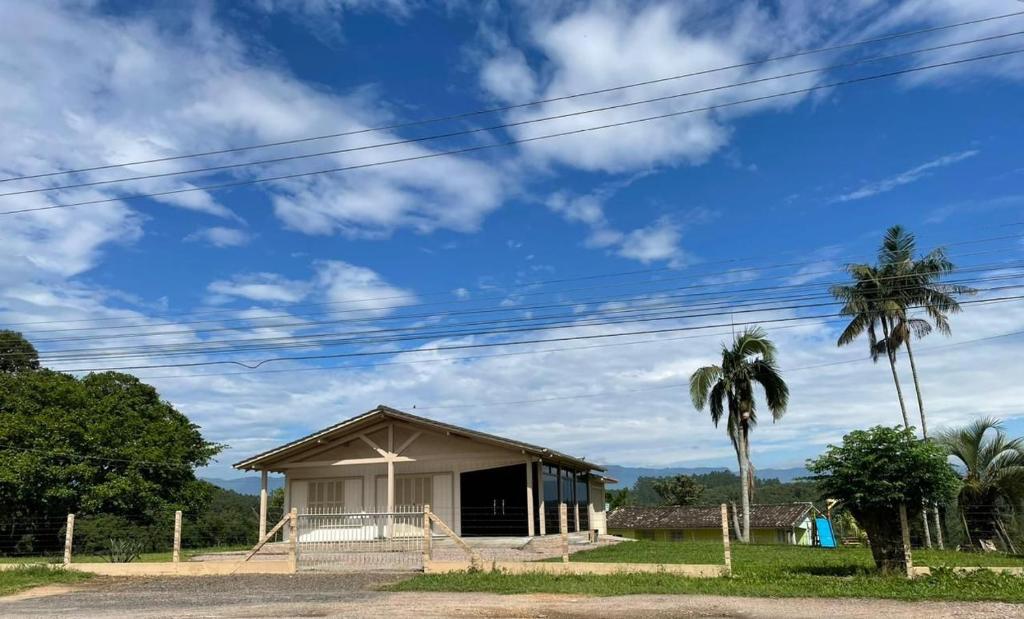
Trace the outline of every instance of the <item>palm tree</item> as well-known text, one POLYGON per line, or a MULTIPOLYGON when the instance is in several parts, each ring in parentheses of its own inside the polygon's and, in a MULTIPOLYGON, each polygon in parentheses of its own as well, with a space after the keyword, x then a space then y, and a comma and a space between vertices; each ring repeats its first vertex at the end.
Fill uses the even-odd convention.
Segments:
POLYGON ((894 354, 901 346, 905 346, 911 369, 921 422, 922 437, 928 438, 927 425, 919 379, 912 348, 913 337, 922 338, 932 331, 932 324, 921 318, 913 318, 908 315, 908 310, 913 307, 922 308, 939 332, 948 336, 951 332, 947 315, 961 311, 961 306, 953 295, 974 294, 974 290, 965 286, 938 283, 939 279, 953 272, 955 266, 946 256, 943 248, 937 248, 915 260, 916 241, 914 235, 898 225, 888 228, 879 252, 880 269, 894 298, 899 306, 895 325, 888 339, 879 345, 886 349, 892 349, 894 354))
POLYGON ((741 541, 748 542, 750 538, 750 465, 749 434, 756 421, 756 405, 754 395, 754 383, 763 387, 767 404, 775 422, 783 416, 788 402, 789 391, 775 363, 776 347, 759 326, 747 329, 733 340, 731 347, 723 345, 721 365, 704 366, 695 371, 690 380, 690 393, 693 404, 700 411, 707 405, 716 428, 727 412, 726 427, 736 452, 740 470, 741 502, 743 515, 742 528, 737 534, 741 541))
POLYGON ((1000 507, 1017 511, 1024 503, 1024 438, 1008 439, 1000 421, 992 418, 982 418, 962 427, 947 430, 939 434, 937 442, 945 447, 950 455, 958 459, 964 471, 963 484, 959 493, 958 503, 970 543, 981 545, 981 540, 1005 537, 1009 547, 1009 541, 998 515, 1000 507))
POLYGON ((880 353, 885 352, 889 363, 905 427, 911 428, 908 414, 895 364, 895 347, 884 344, 890 341, 895 328, 900 324, 901 300, 893 297, 893 287, 889 276, 878 268, 867 264, 852 264, 847 266, 847 271, 853 279, 853 284, 831 286, 830 292, 838 300, 844 302, 840 313, 851 317, 851 321, 839 336, 837 346, 844 346, 850 344, 863 334, 867 334, 871 359, 876 362, 880 353), (883 338, 879 341, 877 332, 880 326, 883 338))

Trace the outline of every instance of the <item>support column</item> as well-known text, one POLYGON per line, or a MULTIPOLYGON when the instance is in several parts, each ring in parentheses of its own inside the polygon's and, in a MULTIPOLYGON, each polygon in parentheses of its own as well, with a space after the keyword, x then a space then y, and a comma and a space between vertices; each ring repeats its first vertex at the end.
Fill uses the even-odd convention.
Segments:
POLYGON ((543 461, 538 460, 537 464, 538 494, 537 500, 538 504, 538 521, 539 535, 543 536, 546 535, 546 531, 545 504, 546 498, 544 494, 544 480, 543 461))
POLYGON ((268 472, 262 469, 261 475, 259 514, 259 535, 258 539, 263 539, 267 532, 268 495, 268 472))
POLYGON ((533 479, 533 462, 528 458, 525 464, 526 468, 526 504, 527 532, 529 537, 535 537, 534 514, 534 502, 533 479))
POLYGON ((393 514, 395 510, 395 480, 394 445, 394 424, 388 425, 388 444, 387 481, 387 510, 389 514, 387 521, 388 532, 387 535, 390 540, 394 535, 394 518, 393 514))

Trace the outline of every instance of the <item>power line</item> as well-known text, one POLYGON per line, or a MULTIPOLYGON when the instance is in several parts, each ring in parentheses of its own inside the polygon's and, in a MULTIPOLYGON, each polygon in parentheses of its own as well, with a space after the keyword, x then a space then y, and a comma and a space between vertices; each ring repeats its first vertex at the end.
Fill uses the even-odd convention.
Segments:
POLYGON ((526 138, 512 139, 498 142, 387 160, 329 168, 307 172, 300 172, 157 192, 137 194, 36 207, 0 211, 0 215, 10 215, 157 197, 202 191, 213 191, 251 185, 392 165, 493 149, 597 131, 714 110, 850 85, 919 72, 1008 56, 1024 52, 1023 48, 988 54, 844 80, 778 93, 662 114, 526 138))
MULTIPOLYGON (((422 407, 415 405, 410 408, 418 411, 428 410, 474 408, 490 406, 531 404, 558 401, 625 395, 681 388, 685 389, 689 387, 689 383, 669 383, 671 384, 625 390, 611 390, 594 393, 587 393, 507 401, 487 401, 470 404, 442 405, 422 407)), ((1016 331, 1007 333, 937 346, 927 347, 917 354, 932 354, 938 350, 983 342, 1001 338, 1024 335, 1024 331, 1016 331)), ((858 363, 864 363, 864 358, 858 358, 792 368, 779 367, 782 373, 789 373, 830 366, 858 363)))
MULTIPOLYGON (((139 351, 136 356, 158 356, 170 351, 175 354, 218 353, 293 347, 391 342, 466 335, 485 335, 523 330, 519 329, 498 329, 500 325, 538 323, 529 327, 551 328, 570 327, 633 321, 660 318, 667 312, 701 309, 737 311, 736 307, 761 306, 753 309, 743 309, 743 313, 820 306, 825 304, 802 306, 772 306, 766 305, 833 297, 825 293, 799 296, 788 293, 780 296, 748 299, 724 298, 702 303, 666 302, 662 299, 648 299, 656 305, 599 308, 586 312, 577 312, 509 317, 479 321, 458 322, 445 327, 430 324, 426 327, 420 325, 340 332, 335 331, 307 334, 250 338, 234 338, 140 345, 124 347, 94 347, 63 349, 44 351, 43 356, 48 361, 119 356, 134 356, 131 351, 139 351), (623 316, 604 323, 599 318, 616 314, 623 316), (451 331, 467 327, 482 329, 475 331, 451 331), (443 331, 428 331, 432 328, 450 329, 443 331), (553 320, 557 322, 539 322, 553 320)), ((1015 272, 970 279, 949 281, 941 285, 953 293, 964 283, 1016 280, 1024 279, 1024 273, 1015 272)), ((15 352, 0 353, 0 357, 24 355, 29 353, 15 352)), ((676 318, 701 317, 708 314, 676 315, 676 318)), ((891 292, 898 293, 905 288, 896 284, 891 292)), ((1015 287, 1003 286, 980 290, 989 291, 1015 287)), ((842 303, 832 300, 828 305, 842 303)))
MULTIPOLYGON (((710 305, 665 304, 661 306, 616 308, 594 311, 587 314, 563 314, 513 318, 497 321, 484 321, 456 324, 444 331, 424 331, 420 326, 341 333, 332 332, 280 337, 213 340, 162 345, 147 345, 118 348, 86 348, 59 350, 43 357, 48 362, 95 359, 162 357, 203 354, 219 354, 291 348, 406 342, 427 339, 504 334, 556 329, 697 318, 721 315, 724 310, 730 313, 759 313, 842 305, 843 301, 836 301, 791 305, 767 305, 771 303, 790 303, 794 301, 832 298, 827 293, 800 297, 786 296, 765 300, 757 299, 744 302, 721 301, 710 305), (701 313, 671 313, 690 309, 707 309, 701 313), (449 330, 471 327, 475 330, 449 330), (514 326, 516 322, 527 326, 514 326), (608 317, 609 313, 621 315, 608 317)), ((982 278, 978 281, 1022 280, 1024 272, 990 279, 982 278)), ((1007 285, 980 289, 980 293, 1024 287, 1020 285, 1007 285)))
MULTIPOLYGON (((149 331, 137 332, 33 339, 33 343, 40 344, 149 337, 162 337, 178 335, 191 335, 222 332, 242 332, 288 328, 303 329, 327 325, 374 324, 404 320, 425 319, 440 320, 469 315, 519 313, 545 309, 574 308, 584 304, 603 304, 615 302, 657 302, 674 299, 715 296, 725 300, 738 293, 809 289, 843 282, 808 282, 808 283, 697 292, 677 293, 680 291, 723 287, 719 284, 696 284, 625 293, 607 296, 579 298, 557 303, 477 308, 473 309, 373 317, 347 318, 264 324, 251 324, 247 326, 222 326, 213 328, 185 329, 174 331, 149 331)), ((1016 262, 1006 262, 975 265, 957 270, 958 274, 983 272, 1016 267, 1016 262)), ((837 273, 838 268, 803 274, 812 277, 837 273)), ((966 280, 946 280, 945 284, 966 283, 966 280)), ((763 279, 791 279, 791 275, 763 279)), ((997 276, 982 279, 977 281, 993 281, 997 276)))
MULTIPOLYGON (((300 361, 375 356, 471 349, 554 342, 574 341, 618 337, 690 331, 719 327, 782 323, 805 320, 839 317, 841 313, 832 313, 807 316, 757 320, 743 323, 728 323, 640 330, 618 333, 606 333, 512 341, 449 345, 405 350, 377 350, 340 353, 267 358, 254 363, 247 363, 235 360, 214 360, 179 363, 151 364, 122 366, 76 368, 67 368, 60 370, 66 372, 88 372, 187 367, 198 367, 218 365, 236 365, 250 369, 256 369, 271 362, 290 361, 300 361)), ((1024 299, 1024 295, 1014 295, 974 301, 970 300, 960 301, 961 306, 980 303, 1008 302, 1024 299)))
MULTIPOLYGON (((385 306, 375 306, 371 309, 357 308, 327 312, 294 313, 254 317, 246 317, 122 325, 81 327, 43 330, 23 330, 29 334, 125 329, 137 327, 153 327, 237 321, 252 322, 256 320, 372 311, 395 310, 442 305, 472 303, 493 300, 503 301, 511 296, 520 297, 540 296, 554 293, 529 289, 558 283, 635 275, 643 275, 677 270, 671 267, 656 268, 525 282, 514 286, 503 295, 385 306)), ((775 269, 804 266, 842 259, 840 256, 801 261, 689 274, 674 277, 635 282, 629 281, 557 290, 558 294, 608 288, 712 277, 718 275, 733 276, 739 274, 761 272, 775 269)), ((406 297, 393 295, 311 303, 279 304, 260 309, 282 310, 311 307, 329 307, 359 304, 406 297)), ((84 322, 107 322, 139 319, 139 317, 101 317, 91 318, 8 323, 7 327, 17 327, 41 324, 72 324, 84 322)), ((1004 240, 1018 240, 1024 238, 1021 233, 940 243, 943 248, 987 243, 1004 240)), ((232 314, 237 315, 242 309, 223 309, 206 311, 154 315, 161 318, 187 317, 232 314)), ((704 262, 694 266, 724 265, 765 259, 763 255, 704 262)), ((1002 248, 972 253, 951 255, 950 257, 962 258, 1003 252, 1002 248)), ((451 290, 417 293, 421 297, 451 295, 451 290)), ((1013 223, 1000 226, 1004 227, 1024 224, 1013 223)), ((772 257, 786 252, 775 252, 772 257)), ((707 284, 724 286, 729 284, 707 284)), ((779 279, 782 276, 765 279, 779 279)))
POLYGON ((890 54, 859 59, 851 61, 695 90, 559 114, 423 136, 302 154, 289 155, 266 159, 232 163, 182 170, 145 174, 121 178, 96 180, 46 187, 18 190, 0 193, 0 197, 100 186, 120 183, 214 172, 335 155, 359 152, 395 146, 414 144, 529 125, 661 102, 795 77, 889 60, 909 56, 1002 39, 1022 35, 1024 31, 1017 31, 890 54))
POLYGON ((454 114, 342 132, 194 153, 103 165, 0 179, 0 183, 63 175, 194 158, 288 145, 404 128, 470 118, 481 115, 498 113, 528 107, 618 91, 735 69, 756 66, 773 62, 846 49, 881 42, 999 20, 1024 15, 1024 11, 1010 13, 921 29, 901 32, 868 39, 833 45, 741 63, 599 89, 516 104, 488 108, 454 114))

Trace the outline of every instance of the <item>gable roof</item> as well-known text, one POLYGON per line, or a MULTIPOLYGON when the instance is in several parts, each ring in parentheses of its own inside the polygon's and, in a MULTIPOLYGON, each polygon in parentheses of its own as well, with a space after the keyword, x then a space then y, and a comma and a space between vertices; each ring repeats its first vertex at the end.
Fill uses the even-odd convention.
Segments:
POLYGON ((520 451, 550 461, 568 465, 577 469, 603 471, 604 467, 589 463, 583 459, 535 445, 441 422, 415 415, 379 404, 376 408, 319 431, 235 463, 234 468, 244 470, 258 470, 267 468, 271 465, 289 456, 299 453, 305 449, 387 419, 404 422, 417 426, 449 434, 454 434, 473 440, 520 451))
MULTIPOLYGON (((614 510, 608 515, 607 524, 608 528, 627 529, 721 529, 721 506, 668 506, 666 507, 621 507, 614 510)), ((785 504, 751 505, 751 528, 765 529, 780 528, 790 528, 799 524, 805 519, 812 508, 812 503, 789 503, 785 504)))

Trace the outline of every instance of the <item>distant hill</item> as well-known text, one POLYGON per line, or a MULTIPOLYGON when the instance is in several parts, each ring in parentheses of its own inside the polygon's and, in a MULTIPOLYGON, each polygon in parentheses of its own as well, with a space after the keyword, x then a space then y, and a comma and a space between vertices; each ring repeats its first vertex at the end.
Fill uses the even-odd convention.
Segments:
MULTIPOLYGON (((258 495, 260 488, 260 478, 257 474, 230 479, 208 478, 201 478, 204 480, 219 487, 245 495, 258 495)), ((275 476, 271 475, 268 480, 268 487, 271 491, 284 486, 284 478, 281 476, 275 476)))
MULTIPOLYGON (((657 468, 609 466, 606 474, 620 482, 610 487, 614 488, 631 487, 639 477, 660 477, 671 476, 680 474, 693 475, 729 470, 725 467, 673 467, 657 468)), ((756 476, 761 479, 770 479, 774 478, 784 483, 793 481, 809 474, 804 467, 778 469, 770 468, 756 470, 756 476)))

